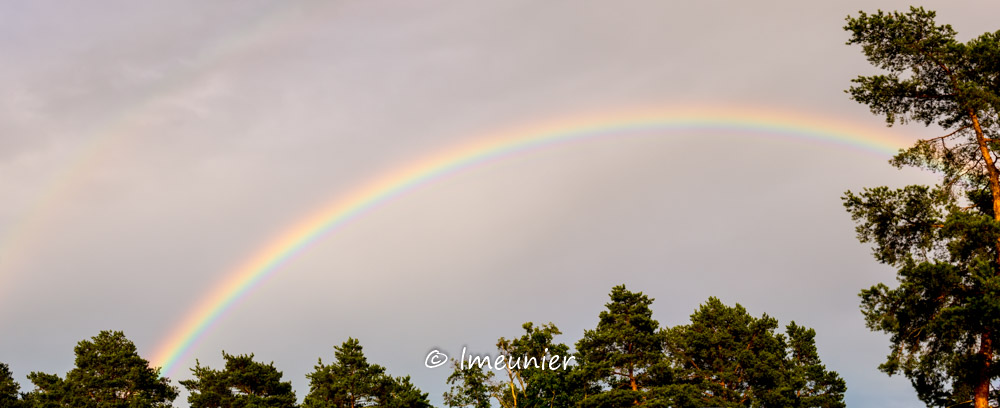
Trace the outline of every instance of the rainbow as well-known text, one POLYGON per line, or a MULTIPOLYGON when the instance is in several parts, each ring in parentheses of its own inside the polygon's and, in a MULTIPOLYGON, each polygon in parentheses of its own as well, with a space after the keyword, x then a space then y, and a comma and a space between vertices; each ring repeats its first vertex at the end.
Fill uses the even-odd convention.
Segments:
POLYGON ((843 122, 786 111, 716 108, 704 109, 652 110, 612 115, 594 115, 521 128, 477 139, 473 142, 445 149, 389 171, 324 205, 272 239, 226 275, 222 283, 212 290, 171 330, 151 361, 153 365, 162 367, 161 375, 167 376, 203 334, 212 327, 237 300, 246 295, 265 278, 280 269, 281 265, 325 235, 383 203, 441 177, 487 161, 541 147, 605 136, 655 132, 676 134, 688 130, 707 130, 745 133, 760 137, 799 140, 843 147, 887 157, 908 143, 884 130, 848 126, 843 122))

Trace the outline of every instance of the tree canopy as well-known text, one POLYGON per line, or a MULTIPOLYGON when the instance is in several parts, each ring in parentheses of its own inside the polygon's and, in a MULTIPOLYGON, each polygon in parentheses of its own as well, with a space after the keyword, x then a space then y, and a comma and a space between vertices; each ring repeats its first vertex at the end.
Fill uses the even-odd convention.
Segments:
MULTIPOLYGON (((584 331, 574 350, 556 339, 564 334, 552 323, 537 325, 528 321, 516 336, 499 338, 496 344, 497 355, 486 357, 493 365, 454 360, 455 368, 447 380, 451 390, 443 394, 446 406, 479 408, 660 407, 820 407, 843 407, 844 381, 820 362, 812 330, 790 323, 784 333, 777 333, 777 320, 768 316, 754 317, 739 305, 730 308, 714 297, 692 314, 690 324, 664 328, 653 317, 652 298, 621 285, 613 288, 594 329, 584 331)), ((119 332, 105 331, 76 345, 76 366, 63 378, 57 375, 34 372, 27 376, 36 388, 21 395, 8 366, 0 362, 0 408, 142 408, 169 407, 179 392, 136 352, 136 347, 119 332)), ((334 349, 334 360, 327 364, 320 358, 313 372, 306 374, 310 388, 301 406, 305 408, 351 408, 368 407, 411 408, 431 407, 428 396, 413 383, 410 376, 391 376, 383 366, 369 361, 358 339, 350 338, 334 349)), ((255 362, 253 354, 232 355, 223 351, 224 367, 216 370, 195 360, 191 378, 179 382, 190 392, 187 401, 192 408, 296 408, 298 404, 292 385, 272 363, 255 362)))
POLYGON ((20 396, 20 386, 14 379, 8 365, 4 363, 0 362, 0 408, 21 408, 23 406, 20 396))
POLYGON ((411 383, 409 376, 401 377, 394 377, 387 374, 385 368, 377 364, 369 363, 358 340, 350 338, 340 346, 335 346, 335 362, 325 365, 320 358, 314 372, 307 374, 310 384, 310 391, 303 404, 303 408, 349 408, 373 406, 394 407, 430 407, 426 392, 422 392, 411 383))
POLYGON ((641 293, 628 291, 623 284, 613 288, 610 294, 611 301, 605 305, 607 309, 600 313, 597 327, 592 330, 586 330, 582 339, 577 342, 576 346, 583 375, 600 393, 589 397, 584 404, 590 406, 615 406, 639 404, 646 398, 646 393, 656 382, 654 366, 663 361, 664 334, 660 329, 659 323, 653 319, 650 306, 654 300, 641 293))
POLYGON ((80 341, 75 348, 75 368, 68 372, 64 379, 52 374, 33 372, 27 376, 36 388, 27 395, 26 400, 34 407, 120 408, 151 407, 169 407, 178 394, 176 387, 170 385, 169 378, 159 377, 159 369, 150 367, 149 362, 138 355, 135 345, 119 331, 103 331, 89 340, 80 341))
POLYGON ((192 408, 296 408, 296 398, 290 381, 281 381, 282 373, 275 368, 273 363, 265 364, 253 360, 254 355, 232 355, 222 352, 226 367, 222 370, 214 370, 208 367, 203 367, 196 360, 196 367, 191 369, 194 379, 179 381, 190 393, 188 400, 192 408))
POLYGON ((576 357, 571 355, 567 345, 554 342, 554 337, 563 334, 552 322, 537 327, 529 321, 521 326, 524 332, 520 337, 508 340, 502 337, 496 343, 498 356, 508 363, 492 368, 503 373, 499 375, 485 367, 473 363, 454 360, 453 372, 446 381, 453 386, 444 395, 445 405, 452 407, 464 407, 485 408, 490 407, 492 401, 505 408, 526 407, 572 407, 583 389, 583 383, 573 362, 576 357))
MULTIPOLYGON (((575 363, 565 370, 486 369, 457 361, 448 382, 453 386, 444 396, 447 406, 485 408, 493 401, 503 408, 530 407, 707 407, 742 407, 843 408, 846 384, 836 372, 828 370, 821 362, 815 343, 815 331, 792 322, 779 334, 777 320, 766 315, 755 319, 740 305, 730 307, 713 297, 691 315, 691 323, 664 329, 652 316, 653 299, 640 292, 631 292, 621 284, 613 288, 605 310, 600 312, 596 329, 586 330, 576 345, 575 363)), ((554 343, 553 336, 561 333, 551 323, 541 326, 525 323, 522 337, 514 340, 500 339, 497 344, 500 355, 537 355, 547 349, 552 356, 570 352, 565 345, 554 343)))
POLYGON ((786 326, 785 334, 775 332, 778 327, 777 320, 765 314, 759 318, 752 317, 740 304, 730 308, 713 296, 692 315, 690 324, 676 326, 666 331, 666 352, 670 367, 670 379, 661 392, 671 406, 764 407, 808 407, 841 408, 845 406, 843 399, 847 386, 837 373, 830 371, 820 362, 814 341, 815 331, 797 325, 793 322, 786 326))

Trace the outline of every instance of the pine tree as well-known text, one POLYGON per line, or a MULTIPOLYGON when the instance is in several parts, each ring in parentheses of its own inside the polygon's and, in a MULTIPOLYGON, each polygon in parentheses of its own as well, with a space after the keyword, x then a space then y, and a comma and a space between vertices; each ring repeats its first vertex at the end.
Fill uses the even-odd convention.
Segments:
POLYGON ((0 408, 21 408, 25 406, 20 399, 20 386, 14 379, 8 365, 4 363, 0 362, 0 408))
POLYGON ((876 115, 884 115, 889 125, 911 121, 943 127, 946 135, 919 141, 893 158, 894 166, 914 166, 938 173, 942 182, 936 186, 909 186, 901 189, 869 188, 856 195, 848 190, 843 201, 856 223, 860 241, 873 243, 875 259, 898 269, 896 287, 879 284, 861 292, 862 308, 868 327, 891 335, 890 353, 880 369, 891 375, 901 373, 910 379, 920 399, 929 405, 955 407, 973 404, 977 408, 997 406, 997 395, 991 395, 992 382, 1000 376, 996 343, 1000 337, 1000 170, 996 165, 1000 134, 1000 31, 984 34, 965 43, 955 40, 956 32, 950 25, 936 25, 934 12, 912 7, 909 12, 875 13, 848 17, 845 29, 852 34, 848 44, 860 44, 869 62, 887 73, 881 75, 859 76, 848 91, 853 99, 868 106, 876 115))
POLYGON ((273 363, 265 364, 253 360, 254 355, 230 355, 223 351, 223 356, 226 362, 224 370, 214 370, 208 367, 202 367, 198 361, 192 371, 194 379, 179 381, 190 393, 188 401, 192 408, 296 408, 296 398, 290 382, 281 380, 283 374, 275 368, 273 363))
POLYGON ((35 390, 29 393, 26 399, 35 407, 116 408, 149 407, 170 407, 177 394, 176 388, 170 385, 168 378, 159 378, 159 370, 149 366, 149 362, 138 355, 135 345, 119 331, 103 331, 89 340, 80 341, 75 348, 76 365, 63 379, 56 375, 32 372, 28 377, 35 386, 35 390))
POLYGON ((577 343, 578 360, 584 377, 602 392, 584 398, 582 404, 586 406, 615 407, 645 404, 649 396, 648 392, 657 382, 654 376, 656 365, 663 362, 663 349, 665 337, 656 320, 652 319, 651 305, 654 300, 639 292, 629 292, 623 284, 613 288, 610 294, 611 302, 606 304, 607 310, 600 312, 598 326, 592 330, 586 330, 583 337, 577 343))
POLYGON ((667 331, 666 353, 671 369, 669 376, 671 380, 656 392, 670 402, 673 407, 775 407, 804 408, 808 407, 843 408, 846 385, 836 372, 828 371, 820 362, 814 342, 815 332, 792 323, 786 327, 787 336, 776 332, 778 321, 766 314, 759 318, 753 317, 739 304, 733 307, 726 306, 719 299, 712 297, 691 316, 691 323, 673 327, 667 331))
POLYGON ((374 406, 399 407, 413 407, 417 408, 430 406, 426 393, 423 393, 411 383, 409 377, 393 377, 385 373, 385 368, 377 364, 369 363, 358 340, 350 338, 340 346, 335 346, 335 361, 327 366, 320 359, 313 372, 306 375, 310 383, 310 391, 303 402, 303 408, 352 408, 374 406))

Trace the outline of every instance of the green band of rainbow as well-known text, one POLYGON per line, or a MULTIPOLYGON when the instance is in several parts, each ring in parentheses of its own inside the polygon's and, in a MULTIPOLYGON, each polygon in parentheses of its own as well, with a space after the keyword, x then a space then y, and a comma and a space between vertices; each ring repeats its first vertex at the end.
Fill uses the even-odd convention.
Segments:
POLYGON ((684 130, 713 130, 744 133, 757 137, 799 140, 849 148, 887 156, 894 153, 906 143, 884 131, 849 126, 823 118, 808 117, 796 112, 710 108, 706 109, 666 110, 589 117, 527 128, 478 139, 473 143, 443 150, 390 171, 346 194, 309 215, 270 241, 237 268, 227 274, 224 282, 213 290, 173 328, 152 359, 153 366, 162 366, 161 375, 168 376, 192 346, 224 313, 235 301, 246 295, 263 279, 277 270, 287 260, 327 233, 376 206, 443 175, 498 157, 550 144, 639 132, 676 135, 684 130))

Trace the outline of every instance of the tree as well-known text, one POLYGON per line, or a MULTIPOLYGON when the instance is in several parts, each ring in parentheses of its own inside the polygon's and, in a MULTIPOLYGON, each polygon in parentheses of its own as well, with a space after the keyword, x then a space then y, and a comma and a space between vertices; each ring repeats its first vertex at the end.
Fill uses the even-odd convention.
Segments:
POLYGON ((14 379, 8 365, 4 363, 0 362, 0 408, 20 408, 24 406, 20 398, 20 386, 14 379))
POLYGON ((820 363, 814 342, 815 332, 792 323, 786 327, 787 336, 775 332, 778 326, 777 320, 766 315, 755 319, 742 306, 728 307, 716 298, 712 297, 691 316, 691 324, 675 326, 667 331, 665 346, 667 358, 670 362, 669 380, 654 392, 673 407, 777 407, 802 408, 809 407, 844 408, 843 395, 847 387, 837 373, 829 371, 820 363))
POLYGON ((650 307, 653 300, 640 292, 629 292, 623 284, 613 288, 610 294, 611 302, 606 304, 607 310, 600 312, 598 326, 592 330, 586 330, 582 339, 578 341, 576 346, 579 364, 586 379, 603 391, 584 399, 582 403, 587 406, 600 406, 605 407, 638 405, 647 403, 648 391, 658 382, 655 377, 656 365, 663 362, 664 335, 660 330, 659 323, 653 319, 650 307))
POLYGON ((296 398, 290 382, 281 382, 282 373, 275 368, 273 363, 265 364, 253 360, 254 355, 230 355, 223 351, 223 356, 226 362, 223 370, 214 370, 208 367, 202 367, 196 359, 196 367, 192 368, 194 379, 179 381, 190 393, 188 401, 192 408, 296 408, 296 398))
POLYGON ((513 339, 500 338, 497 343, 498 355, 490 362, 495 366, 485 367, 472 362, 454 361, 454 370, 448 379, 448 384, 455 384, 444 395, 445 404, 455 407, 489 408, 491 398, 504 408, 545 407, 568 407, 574 405, 575 398, 574 391, 584 388, 572 362, 575 357, 570 355, 568 345, 554 342, 554 336, 562 334, 553 323, 537 326, 529 322, 521 325, 525 332, 521 337, 513 339), (490 369, 501 370, 506 378, 500 381, 490 369), (500 358, 501 364, 497 365, 496 358, 500 358))
POLYGON ((791 407, 821 407, 826 408, 845 407, 844 394, 847 388, 845 382, 836 372, 826 370, 825 366, 821 363, 815 343, 815 330, 796 325, 793 320, 786 328, 787 342, 786 347, 787 353, 784 366, 788 372, 787 385, 795 393, 791 407))
POLYGON ((447 380, 448 384, 452 385, 449 391, 444 393, 443 398, 446 406, 455 407, 491 408, 490 398, 499 394, 500 390, 495 384, 495 374, 491 371, 484 371, 482 367, 469 364, 462 364, 462 362, 453 360, 454 370, 447 380))
POLYGON ((64 380, 57 375, 51 374, 32 372, 28 377, 35 387, 35 389, 24 396, 24 404, 34 408, 54 408, 76 406, 70 402, 74 399, 73 391, 64 380))
POLYGON ((431 408, 428 398, 428 393, 424 393, 411 382, 410 376, 395 377, 384 375, 380 382, 380 386, 376 395, 376 406, 388 408, 431 408))
POLYGON ((374 405, 380 378, 384 373, 384 368, 376 364, 369 364, 358 339, 350 338, 340 346, 335 346, 335 363, 325 366, 320 359, 313 373, 307 374, 310 384, 310 393, 305 397, 304 408, 327 408, 339 407, 353 408, 374 405))
POLYGON ((411 384, 409 377, 393 377, 386 374, 383 366, 369 363, 358 340, 350 338, 340 346, 334 346, 336 361, 329 365, 324 365, 321 358, 315 367, 315 371, 306 375, 310 382, 310 391, 303 402, 303 408, 351 408, 373 406, 404 407, 430 407, 427 395, 411 384))
POLYGON ((913 186, 892 190, 886 187, 868 188, 858 194, 847 191, 843 203, 856 222, 859 241, 873 243, 876 260, 897 268, 899 285, 893 289, 881 283, 861 292, 862 310, 869 328, 891 334, 891 351, 880 369, 891 375, 901 373, 909 378, 921 400, 929 405, 958 406, 972 402, 976 408, 985 408, 998 402, 994 382, 998 376, 996 342, 1000 333, 1000 171, 996 164, 1000 132, 1000 31, 988 33, 964 43, 957 41, 952 26, 934 23, 935 12, 913 7, 907 12, 865 14, 847 18, 845 29, 852 34, 848 44, 860 44, 869 62, 888 73, 856 78, 848 91, 853 99, 868 106, 874 114, 884 115, 889 125, 914 121, 943 128, 947 134, 918 142, 900 152, 890 162, 897 167, 916 166, 942 175, 939 186, 913 186))
POLYGON ((119 331, 102 331, 90 341, 80 341, 75 348, 76 366, 63 379, 56 375, 34 372, 28 376, 36 388, 25 397, 32 406, 39 407, 112 408, 151 407, 170 407, 177 394, 176 388, 170 385, 168 377, 159 378, 159 369, 150 367, 148 361, 140 357, 134 344, 119 331))
POLYGON ((511 340, 500 338, 497 343, 498 352, 513 364, 505 364, 504 371, 507 375, 507 380, 502 386, 501 405, 508 408, 527 407, 571 407, 575 392, 584 388, 573 361, 575 357, 570 355, 568 346, 562 343, 554 343, 554 336, 561 335, 561 331, 552 322, 536 327, 530 321, 522 325, 525 332, 521 337, 511 340))

